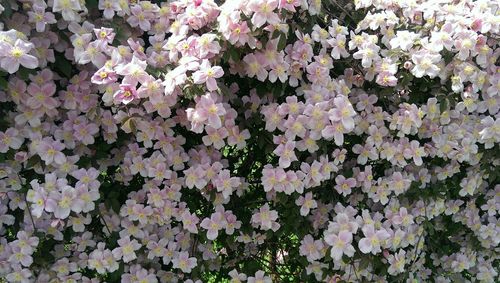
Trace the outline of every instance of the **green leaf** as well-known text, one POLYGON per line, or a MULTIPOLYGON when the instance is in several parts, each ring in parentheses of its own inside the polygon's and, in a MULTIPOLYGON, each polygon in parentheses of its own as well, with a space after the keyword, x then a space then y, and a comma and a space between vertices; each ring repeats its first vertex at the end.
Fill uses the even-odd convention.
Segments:
POLYGON ((271 39, 273 39, 277 38, 281 34, 279 30, 275 30, 272 35, 271 39))
POLYGON ((443 112, 448 110, 449 108, 449 100, 450 99, 447 98, 443 99, 440 103, 440 112, 443 113, 443 112))
POLYGON ((7 90, 8 83, 7 80, 4 79, 6 78, 0 77, 0 89, 5 90, 7 90))
POLYGON ((234 61, 238 61, 240 60, 240 56, 236 49, 235 48, 231 48, 229 51, 229 55, 232 60, 234 61))
POLYGON ((115 271, 113 273, 109 274, 108 281, 106 282, 120 282, 121 278, 121 276, 124 272, 124 266, 123 262, 120 262, 119 268, 115 271))
POLYGON ((277 47, 278 51, 279 51, 283 50, 286 46, 286 35, 282 33, 280 36, 280 37, 277 47))
POLYGON ((60 53, 55 55, 56 60, 54 64, 55 70, 58 71, 59 74, 64 76, 67 78, 71 78, 72 74, 72 66, 70 62, 60 53))

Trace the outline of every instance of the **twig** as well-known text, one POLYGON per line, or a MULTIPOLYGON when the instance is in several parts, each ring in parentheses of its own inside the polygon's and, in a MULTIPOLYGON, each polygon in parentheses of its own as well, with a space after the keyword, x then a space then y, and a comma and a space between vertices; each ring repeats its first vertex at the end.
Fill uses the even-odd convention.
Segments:
POLYGON ((356 267, 354 266, 354 262, 351 258, 351 265, 354 271, 354 273, 358 282, 362 282, 361 281, 359 278, 359 276, 358 276, 356 267))
POLYGON ((35 234, 37 231, 37 229, 34 222, 34 219, 31 212, 31 208, 29 202, 27 201, 27 197, 25 193, 24 195, 24 199, 27 206, 27 210, 29 215, 32 222, 33 227, 35 234))
POLYGON ((111 234, 111 232, 104 218, 101 213, 100 208, 97 209, 98 213, 98 214, 101 219, 105 225, 106 228, 110 236, 111 234))

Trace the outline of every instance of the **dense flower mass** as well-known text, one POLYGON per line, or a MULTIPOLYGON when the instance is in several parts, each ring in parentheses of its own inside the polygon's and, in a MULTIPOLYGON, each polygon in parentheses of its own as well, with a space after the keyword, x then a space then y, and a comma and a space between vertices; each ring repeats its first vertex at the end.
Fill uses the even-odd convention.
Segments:
POLYGON ((500 261, 500 148, 500 6, 497 0, 357 0, 353 1, 289 0, 179 0, 175 1, 97 0, 8 0, 0 4, 0 282, 345 282, 498 282, 500 261))

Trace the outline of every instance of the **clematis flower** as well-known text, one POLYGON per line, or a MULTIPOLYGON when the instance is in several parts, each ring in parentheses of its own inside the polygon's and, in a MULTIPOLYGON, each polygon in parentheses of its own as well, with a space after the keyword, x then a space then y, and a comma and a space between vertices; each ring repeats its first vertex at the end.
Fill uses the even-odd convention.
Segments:
POLYGON ((331 257, 336 261, 340 261, 344 254, 349 257, 353 257, 355 250, 351 243, 353 238, 352 234, 348 231, 343 230, 338 233, 338 235, 334 234, 325 234, 325 241, 328 245, 332 246, 331 253, 331 257))
POLYGON ((207 125, 211 126, 215 129, 219 129, 222 125, 222 121, 220 117, 226 113, 226 111, 221 103, 216 103, 211 95, 207 93, 201 97, 199 101, 196 106, 196 113, 198 114, 201 121, 208 121, 207 125))
POLYGON ((356 186, 356 180, 353 178, 346 178, 342 175, 338 175, 335 179, 336 184, 335 189, 338 193, 343 195, 346 196, 350 194, 351 194, 351 189, 356 186))
POLYGON ((19 149, 23 143, 24 139, 20 137, 20 133, 17 129, 13 128, 9 128, 4 132, 0 132, 0 153, 6 153, 9 149, 10 148, 15 149, 19 149))
POLYGON ((210 91, 214 91, 218 89, 218 87, 215 79, 218 78, 222 77, 224 73, 221 67, 219 66, 215 66, 211 67, 209 62, 208 60, 204 60, 200 66, 200 70, 193 73, 193 82, 196 84, 201 84, 206 83, 207 89, 210 91))
POLYGON ((278 219, 278 215, 276 211, 272 210, 270 210, 269 206, 267 203, 260 207, 259 212, 256 213, 252 215, 251 222, 258 226, 263 230, 267 230, 271 229, 275 232, 276 231, 280 228, 280 224, 275 221, 278 219))
POLYGON ((414 62, 414 66, 411 71, 413 75, 419 78, 424 77, 422 76, 427 75, 431 78, 436 77, 441 69, 435 64, 439 63, 441 60, 441 56, 438 54, 434 54, 427 52, 422 51, 412 55, 412 61, 414 62))
POLYGON ((139 98, 139 97, 135 88, 135 87, 132 86, 128 84, 121 84, 119 90, 115 92, 113 96, 117 102, 120 102, 126 105, 127 104, 131 102, 135 99, 139 98))
POLYGON ((254 276, 250 276, 247 278, 247 282, 250 283, 272 283, 272 281, 271 277, 267 276, 265 276, 265 272, 261 270, 258 270, 255 274, 254 276))
POLYGON ((317 206, 317 202, 315 201, 311 192, 309 192, 305 194, 305 198, 304 196, 300 196, 296 201, 296 205, 301 206, 300 213, 302 216, 306 216, 309 214, 310 210, 316 208, 317 206))
POLYGON ((127 237, 118 239, 117 243, 118 243, 119 247, 113 249, 112 253, 115 259, 118 260, 123 260, 123 262, 127 263, 137 258, 135 251, 140 249, 143 246, 134 239, 132 241, 128 235, 127 237))
POLYGON ((346 97, 342 96, 334 97, 334 104, 335 108, 332 109, 328 112, 330 120, 334 122, 340 121, 345 130, 350 131, 354 129, 354 121, 353 117, 357 114, 354 110, 352 105, 346 97))
POLYGON ((189 257, 189 256, 188 252, 178 252, 174 258, 172 260, 173 268, 177 268, 181 270, 181 271, 185 273, 189 273, 191 272, 193 268, 197 266, 197 259, 193 257, 189 257))
POLYGON ((249 2, 249 7, 254 13, 251 19, 252 24, 256 27, 260 27, 267 23, 273 25, 278 24, 280 20, 278 16, 274 11, 278 5, 278 0, 253 0, 249 2))
POLYGON ((34 48, 34 44, 26 42, 20 39, 17 39, 12 46, 4 42, 0 47, 0 66, 9 73, 12 74, 18 70, 20 65, 27 68, 32 69, 36 68, 39 64, 38 59, 28 53, 34 48))
POLYGON ((283 168, 288 168, 292 162, 297 160, 297 158, 295 154, 295 142, 293 141, 289 141, 284 144, 283 143, 279 144, 277 148, 272 152, 276 154, 276 155, 280 157, 279 160, 279 166, 283 168))
POLYGON ((214 240, 216 239, 218 235, 218 231, 224 229, 225 224, 226 226, 226 221, 224 217, 220 212, 217 212, 212 214, 210 218, 206 218, 201 222, 200 226, 205 229, 207 230, 207 238, 210 240, 214 240))
POLYGON ((321 253, 324 248, 324 243, 320 240, 314 240, 314 238, 309 234, 303 238, 303 239, 299 248, 299 251, 300 255, 305 256, 307 257, 308 261, 312 262, 321 258, 322 258, 322 253, 321 253))
POLYGON ((228 199, 236 188, 241 185, 241 180, 237 177, 231 177, 230 174, 229 170, 221 170, 215 178, 214 178, 213 182, 214 186, 218 189, 216 190, 222 193, 225 199, 228 199))
POLYGON ((55 141, 51 139, 48 139, 41 142, 38 147, 37 151, 41 159, 48 165, 53 163, 61 165, 66 162, 66 157, 62 151, 65 149, 65 145, 59 141, 55 141))
POLYGON ((368 224, 363 226, 362 230, 365 236, 365 237, 360 240, 358 245, 361 252, 366 254, 371 252, 372 254, 376 254, 382 251, 380 248, 384 241, 390 237, 390 236, 385 229, 381 229, 376 231, 373 224, 368 224))

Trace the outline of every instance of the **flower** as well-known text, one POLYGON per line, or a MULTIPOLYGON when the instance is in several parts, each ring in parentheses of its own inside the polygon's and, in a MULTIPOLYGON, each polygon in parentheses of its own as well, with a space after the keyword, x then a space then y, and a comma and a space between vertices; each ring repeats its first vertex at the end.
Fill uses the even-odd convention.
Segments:
POLYGON ((6 153, 9 149, 10 148, 15 149, 19 149, 23 143, 23 138, 20 137, 20 133, 17 129, 13 128, 9 128, 4 132, 0 132, 0 153, 6 153))
POLYGON ((189 273, 191 272, 193 268, 197 266, 197 259, 193 257, 189 257, 189 256, 188 252, 177 252, 175 257, 172 259, 173 267, 173 268, 177 268, 181 270, 181 271, 185 273, 189 273))
POLYGON ((210 218, 206 218, 202 221, 200 226, 205 229, 207 230, 207 238, 210 240, 214 240, 217 238, 219 230, 224 229, 225 224, 226 226, 226 221, 224 217, 220 212, 217 212, 212 214, 210 218))
POLYGON ((317 207, 317 203, 313 198, 313 196, 311 192, 307 192, 309 193, 306 193, 305 197, 301 196, 297 199, 295 203, 299 206, 301 206, 300 213, 302 216, 306 216, 309 214, 310 210, 315 208, 317 207))
POLYGON ((389 233, 385 229, 381 229, 376 231, 373 224, 367 224, 361 228, 366 238, 362 238, 359 242, 358 245, 361 252, 366 254, 371 252, 372 254, 376 254, 381 252, 380 246, 384 244, 384 241, 390 237, 389 233))
POLYGON ((346 196, 350 194, 351 193, 351 189, 356 186, 356 180, 353 178, 346 178, 342 175, 338 175, 335 179, 336 184, 335 189, 338 193, 343 195, 346 196))
POLYGON ((119 90, 115 92, 113 96, 117 102, 120 102, 124 104, 127 104, 131 102, 135 99, 139 98, 139 97, 135 88, 128 84, 121 84, 119 90))
POLYGON ((272 281, 270 277, 269 276, 265 276, 265 272, 261 270, 258 270, 255 274, 254 276, 250 276, 247 278, 247 282, 250 283, 272 283, 272 281))
POLYGON ((13 45, 3 42, 0 46, 0 66, 9 73, 12 74, 18 71, 20 65, 27 68, 32 69, 36 68, 39 63, 38 59, 34 56, 29 54, 29 53, 34 47, 33 43, 29 43, 24 41, 18 38, 13 45))
POLYGON ((126 263, 127 263, 137 258, 135 251, 142 247, 142 245, 138 243, 134 238, 132 241, 128 235, 127 237, 121 238, 117 241, 119 245, 120 246, 112 250, 113 257, 117 260, 121 260, 121 259, 126 263))
POLYGON ((336 261, 340 261, 344 254, 349 257, 353 257, 355 250, 351 243, 353 238, 352 234, 348 231, 342 230, 344 231, 340 231, 338 235, 334 234, 329 234, 325 235, 325 241, 328 245, 332 246, 331 253, 331 257, 336 261))
POLYGON ((332 122, 336 122, 341 121, 342 125, 346 131, 350 131, 354 129, 354 120, 353 118, 356 114, 351 104, 347 98, 343 96, 339 96, 334 98, 334 108, 329 111, 329 117, 332 122))
POLYGON ((259 212, 256 213, 252 215, 251 222, 256 225, 259 226, 263 230, 267 230, 272 229, 270 230, 276 231, 279 229, 280 225, 276 220, 278 219, 278 215, 276 211, 272 210, 270 210, 269 205, 267 203, 260 207, 259 212))
POLYGON ((252 0, 249 4, 249 8, 254 11, 253 15, 251 19, 252 24, 256 27, 260 27, 266 23, 266 22, 272 25, 278 24, 280 20, 278 16, 274 11, 278 5, 278 0, 252 0))
POLYGON ((193 82, 196 84, 201 84, 206 83, 206 86, 209 91, 214 91, 218 89, 218 87, 215 79, 223 76, 224 72, 220 66, 215 66, 211 67, 208 60, 204 60, 200 66, 200 70, 193 73, 193 82))
POLYGON ((429 52, 419 51, 418 53, 414 53, 411 58, 414 63, 414 66, 411 71, 413 75, 419 78, 424 77, 422 76, 427 75, 431 78, 436 77, 441 69, 436 64, 441 61, 441 56, 438 54, 433 54, 429 52))

